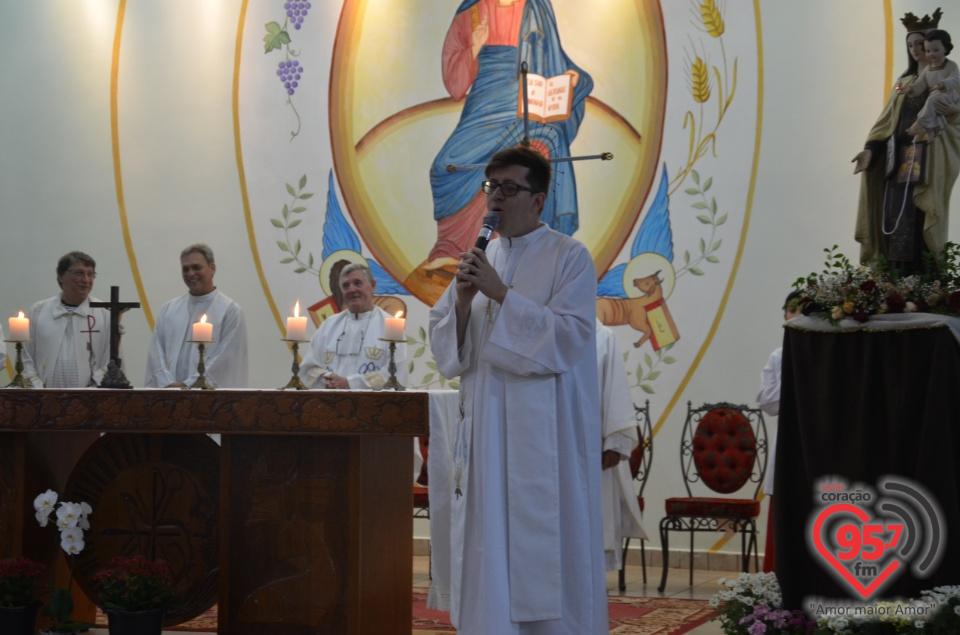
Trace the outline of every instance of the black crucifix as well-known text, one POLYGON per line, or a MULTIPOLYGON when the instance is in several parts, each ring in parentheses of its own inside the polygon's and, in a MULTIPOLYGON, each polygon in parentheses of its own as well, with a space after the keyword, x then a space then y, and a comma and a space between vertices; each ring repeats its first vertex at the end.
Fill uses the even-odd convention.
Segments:
POLYGON ((100 384, 101 388, 119 388, 128 389, 132 387, 122 371, 119 355, 120 332, 119 330, 121 314, 129 308, 140 308, 140 302, 119 302, 119 286, 111 286, 111 302, 90 302, 90 306, 96 308, 107 308, 110 312, 110 359, 108 370, 100 384))

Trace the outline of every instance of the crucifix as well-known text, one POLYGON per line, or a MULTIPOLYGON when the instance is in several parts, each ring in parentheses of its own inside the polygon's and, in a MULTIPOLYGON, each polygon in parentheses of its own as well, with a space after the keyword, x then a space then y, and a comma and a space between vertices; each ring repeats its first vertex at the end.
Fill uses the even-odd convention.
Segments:
POLYGON ((140 302, 119 302, 119 286, 111 286, 111 302, 90 302, 90 307, 101 308, 107 308, 110 312, 110 360, 107 372, 100 384, 101 388, 121 388, 128 389, 132 387, 122 371, 119 355, 120 331, 120 318, 122 313, 131 308, 140 308, 140 302))
MULTIPOLYGON (((88 335, 88 341, 87 346, 91 377, 92 379, 95 369, 95 358, 93 346, 93 333, 100 333, 99 329, 95 329, 96 323, 96 318, 92 315, 87 315, 88 329, 80 332, 88 335)), ((93 382, 91 378, 91 386, 93 382)))

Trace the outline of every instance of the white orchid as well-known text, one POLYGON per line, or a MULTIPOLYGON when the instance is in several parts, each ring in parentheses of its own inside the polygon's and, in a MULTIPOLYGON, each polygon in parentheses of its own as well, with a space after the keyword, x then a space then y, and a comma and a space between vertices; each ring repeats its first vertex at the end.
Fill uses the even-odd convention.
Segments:
POLYGON ((35 498, 34 505, 36 512, 36 517, 41 527, 45 527, 50 513, 53 509, 58 499, 58 493, 48 489, 46 492, 39 495, 35 498))
POLYGON ((68 528, 77 526, 83 513, 83 510, 80 504, 67 502, 62 502, 56 511, 57 519, 57 526, 62 530, 68 528))

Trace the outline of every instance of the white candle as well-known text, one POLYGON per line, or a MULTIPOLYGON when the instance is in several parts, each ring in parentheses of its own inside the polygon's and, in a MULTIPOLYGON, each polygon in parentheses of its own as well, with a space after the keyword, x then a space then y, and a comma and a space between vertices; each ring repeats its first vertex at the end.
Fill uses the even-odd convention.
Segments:
POLYGON ((299 317, 299 300, 295 303, 294 316, 286 318, 286 339, 290 340, 301 341, 306 340, 307 316, 299 317))
POLYGON ((212 341, 213 329, 212 323, 208 323, 206 314, 204 314, 199 322, 193 324, 192 339, 199 342, 208 342, 212 341))
POLYGON ((403 313, 402 311, 398 311, 395 317, 385 319, 384 340, 404 340, 405 338, 404 332, 405 328, 405 319, 401 317, 403 313))
POLYGON ((11 317, 8 319, 9 331, 9 339, 13 341, 25 341, 29 340, 29 328, 30 322, 29 318, 24 317, 24 313, 19 310, 19 317, 11 317))

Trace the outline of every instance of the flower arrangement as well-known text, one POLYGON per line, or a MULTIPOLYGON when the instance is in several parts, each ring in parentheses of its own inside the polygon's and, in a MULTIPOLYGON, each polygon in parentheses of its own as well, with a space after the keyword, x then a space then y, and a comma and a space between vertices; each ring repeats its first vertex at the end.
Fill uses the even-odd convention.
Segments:
POLYGON ((40 606, 41 602, 41 597, 45 589, 43 578, 47 566, 24 557, 10 559, 0 560, 0 607, 40 606))
POLYGON ((711 601, 724 633, 730 635, 953 635, 960 633, 960 586, 944 586, 921 592, 921 598, 902 601, 880 601, 874 604, 849 607, 837 612, 824 612, 814 623, 801 611, 790 612, 782 608, 782 598, 779 585, 773 573, 748 574, 742 573, 734 580, 719 580, 723 588, 711 601))
POLYGON ((68 554, 70 565, 70 580, 67 588, 56 588, 53 584, 49 605, 43 609, 43 614, 51 618, 53 632, 84 632, 95 625, 86 622, 72 621, 70 617, 73 611, 73 601, 71 593, 76 555, 82 551, 85 546, 84 539, 84 531, 90 528, 88 517, 93 511, 88 503, 58 502, 58 494, 50 489, 36 497, 34 502, 35 516, 40 526, 45 528, 49 523, 51 514, 55 509, 56 525, 58 529, 57 542, 60 548, 68 554))
POLYGON ((171 574, 167 562, 163 560, 149 560, 139 554, 132 557, 119 556, 112 559, 106 568, 102 569, 95 574, 94 579, 101 584, 99 594, 101 606, 106 609, 129 611, 140 611, 165 608, 173 596, 171 574))
POLYGON ((730 635, 807 635, 813 632, 815 623, 808 619, 802 611, 789 611, 782 608, 782 595, 775 575, 771 573, 760 573, 753 575, 742 573, 735 580, 719 579, 723 590, 711 599, 711 605, 716 609, 717 617, 725 634, 730 635))
POLYGON ((805 315, 817 313, 836 326, 843 318, 851 318, 864 323, 873 315, 896 313, 927 312, 960 315, 960 246, 953 243, 946 243, 942 261, 928 260, 927 273, 904 276, 888 267, 882 260, 869 267, 861 265, 856 266, 834 246, 826 249, 825 270, 798 279, 792 286, 801 293, 796 302, 805 315))

